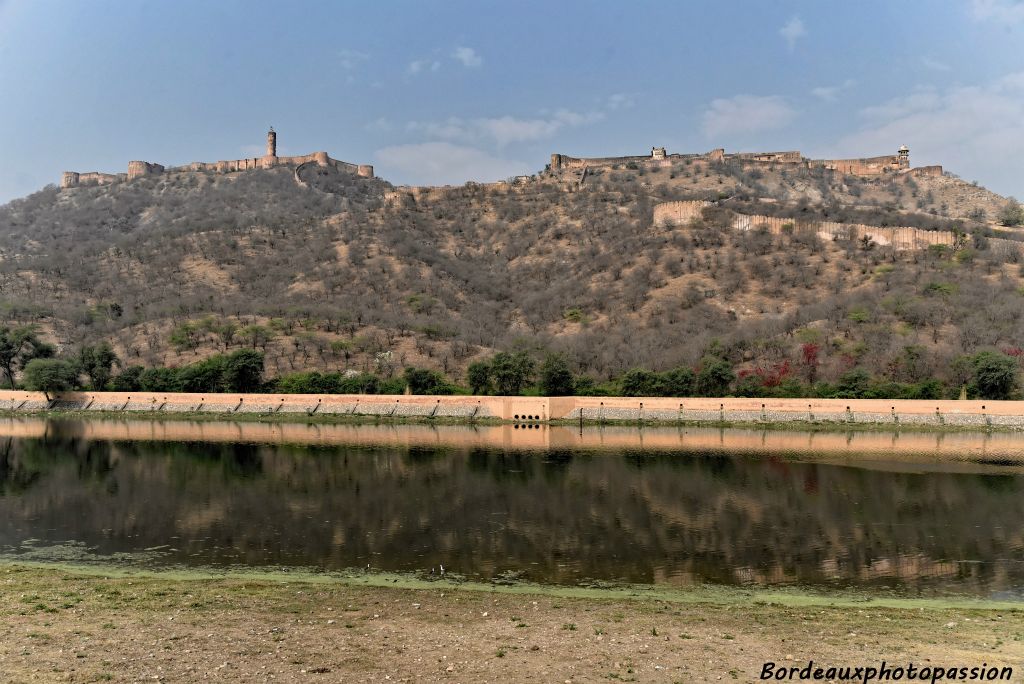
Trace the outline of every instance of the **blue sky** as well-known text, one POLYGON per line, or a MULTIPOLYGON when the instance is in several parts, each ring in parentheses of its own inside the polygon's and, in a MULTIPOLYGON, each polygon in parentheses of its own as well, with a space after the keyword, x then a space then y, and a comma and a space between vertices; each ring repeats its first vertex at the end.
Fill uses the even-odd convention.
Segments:
POLYGON ((599 2, 595 1, 287 3, 177 0, 173 2, 0 0, 0 203, 58 181, 62 170, 123 172, 131 158, 172 164, 261 155, 266 128, 277 128, 280 155, 326 150, 338 159, 375 165, 377 174, 396 183, 439 184, 500 178, 541 169, 554 151, 579 156, 645 153, 655 144, 671 151, 798 149, 813 158, 886 154, 906 143, 914 166, 935 163, 1005 194, 1024 195, 1024 0, 801 2, 599 2))

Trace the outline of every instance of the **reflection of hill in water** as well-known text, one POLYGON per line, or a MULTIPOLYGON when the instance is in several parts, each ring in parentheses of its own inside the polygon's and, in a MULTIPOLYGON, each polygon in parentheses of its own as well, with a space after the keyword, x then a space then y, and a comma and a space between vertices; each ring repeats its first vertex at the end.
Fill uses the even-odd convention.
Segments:
POLYGON ((820 582, 838 578, 856 584, 886 580, 917 588, 937 584, 973 591, 1001 590, 1024 584, 1024 534, 1017 523, 1024 512, 1024 481, 1017 467, 981 472, 940 472, 918 462, 911 472, 709 452, 606 451, 578 450, 516 451, 475 447, 373 446, 306 447, 242 443, 114 442, 55 436, 4 440, 0 445, 0 545, 31 538, 84 541, 106 553, 169 544, 180 551, 171 560, 198 563, 301 564, 334 568, 371 565, 379 569, 419 569, 443 563, 457 572, 487 576, 511 569, 524 570, 530 579, 569 582, 583 577, 668 582, 820 582))

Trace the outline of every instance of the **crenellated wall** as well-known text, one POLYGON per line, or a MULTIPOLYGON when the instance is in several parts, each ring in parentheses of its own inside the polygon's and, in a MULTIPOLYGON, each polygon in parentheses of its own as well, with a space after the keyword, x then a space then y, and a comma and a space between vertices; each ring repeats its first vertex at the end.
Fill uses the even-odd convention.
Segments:
POLYGON ((63 172, 61 182, 61 188, 84 186, 107 185, 127 179, 126 174, 110 174, 98 172, 63 172))
POLYGON ((897 155, 886 155, 877 157, 853 159, 837 159, 815 160, 811 162, 811 166, 818 166, 844 174, 857 175, 878 175, 900 171, 900 162, 897 155))
POLYGON ((551 155, 550 169, 554 171, 565 170, 576 170, 588 167, 615 166, 630 163, 643 163, 665 165, 673 160, 686 159, 697 159, 711 162, 731 160, 747 163, 792 164, 828 169, 838 173, 863 176, 871 176, 912 171, 919 175, 942 175, 942 166, 932 166, 911 170, 909 164, 909 151, 904 146, 895 155, 850 159, 823 159, 813 160, 805 158, 799 150, 772 152, 741 152, 726 154, 724 149, 719 148, 707 153, 689 154, 667 154, 664 148, 652 148, 652 155, 596 158, 577 158, 555 153, 551 155))
POLYGON ((194 162, 181 166, 166 168, 160 164, 137 160, 129 162, 127 174, 103 174, 96 172, 82 173, 67 171, 62 174, 60 188, 68 188, 91 184, 105 184, 126 180, 134 180, 140 177, 165 173, 198 172, 229 173, 249 170, 266 169, 281 165, 299 166, 310 163, 315 163, 322 167, 332 167, 362 177, 370 178, 374 177, 373 165, 358 165, 333 159, 324 151, 315 152, 309 155, 281 157, 276 155, 276 134, 271 128, 267 137, 267 155, 259 157, 211 162, 194 162))
MULTIPOLYGON (((891 246, 898 250, 923 249, 933 245, 956 246, 958 236, 950 231, 935 231, 909 227, 883 227, 825 221, 798 221, 793 219, 760 215, 735 214, 731 226, 735 230, 744 231, 763 228, 774 234, 781 234, 789 227, 800 230, 811 230, 824 239, 845 238, 857 240, 867 237, 878 245, 891 246)), ((702 217, 702 211, 713 203, 702 201, 679 201, 657 204, 653 211, 653 221, 655 226, 661 227, 686 225, 702 217)), ((1024 245, 1015 241, 996 238, 990 238, 988 243, 1008 248, 1019 249, 1024 245)))

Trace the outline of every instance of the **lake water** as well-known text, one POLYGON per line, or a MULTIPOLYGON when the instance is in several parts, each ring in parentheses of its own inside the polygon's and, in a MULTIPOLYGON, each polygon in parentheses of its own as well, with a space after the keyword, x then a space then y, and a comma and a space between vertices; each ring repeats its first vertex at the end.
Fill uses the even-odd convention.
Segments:
POLYGON ((480 580, 516 578, 547 583, 627 582, 672 585, 710 584, 867 589, 908 595, 963 594, 1021 599, 1024 583, 1024 434, 817 433, 703 429, 328 425, 130 421, 54 421, 0 419, 0 555, 57 559, 72 549, 79 558, 159 566, 282 566, 336 570, 355 568, 428 573, 443 564, 448 572, 480 580))

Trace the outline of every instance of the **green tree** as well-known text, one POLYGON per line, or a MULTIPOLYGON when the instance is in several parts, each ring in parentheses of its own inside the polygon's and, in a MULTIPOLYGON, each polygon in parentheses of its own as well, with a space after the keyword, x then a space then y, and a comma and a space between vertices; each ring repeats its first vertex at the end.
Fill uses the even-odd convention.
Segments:
POLYGON ((662 374, 662 379, 666 395, 674 397, 684 397, 694 395, 696 376, 692 369, 685 367, 678 367, 662 374))
POLYGON ((91 390, 102 391, 106 389, 111 377, 113 364, 118 363, 118 358, 108 342, 103 342, 97 345, 82 347, 78 354, 77 361, 80 370, 88 376, 91 390))
POLYGON ((181 384, 178 377, 178 372, 174 369, 161 367, 145 369, 139 376, 139 389, 146 392, 174 392, 181 391, 181 384))
POLYGON ((415 395, 445 395, 453 393, 453 388, 442 374, 433 370, 410 367, 404 369, 403 378, 410 392, 415 395))
POLYGON ((262 325, 253 325, 249 325, 241 329, 238 334, 239 338, 251 345, 252 350, 256 350, 258 346, 265 351, 268 343, 275 337, 275 331, 262 325))
POLYGON ((225 360, 223 356, 217 355, 183 367, 177 371, 177 383, 181 391, 186 392, 204 393, 209 392, 220 392, 222 388, 222 379, 224 372, 225 360))
POLYGON ((696 377, 695 388, 697 395, 707 397, 719 397, 727 395, 735 377, 731 363, 721 358, 705 357, 702 361, 700 370, 696 377))
POLYGON ((469 383, 471 391, 474 395, 486 395, 492 393, 491 365, 485 361, 477 361, 470 364, 467 369, 467 382, 469 383))
POLYGON ((499 395, 510 396, 519 395, 525 386, 530 382, 534 372, 535 365, 533 360, 525 351, 513 352, 515 353, 501 352, 495 355, 491 362, 491 374, 499 395))
POLYGON ((222 391, 237 392, 256 392, 262 384, 262 377, 264 369, 264 357, 262 353, 246 349, 236 351, 225 357, 222 363, 222 371, 220 383, 222 391))
POLYGON ((110 390, 116 392, 130 392, 142 390, 141 380, 142 376, 146 369, 142 366, 135 366, 124 367, 119 374, 112 377, 109 383, 110 390))
POLYGON ((14 388, 14 378, 16 373, 25 367, 28 362, 36 358, 48 358, 53 356, 55 348, 39 339, 36 329, 32 326, 24 326, 16 328, 0 328, 0 366, 10 387, 14 388))
POLYGON ((974 376, 972 384, 973 395, 983 399, 1003 400, 1012 398, 1018 387, 1018 364, 1014 358, 1001 353, 989 351, 983 351, 973 355, 974 376))
POLYGON ((178 325, 171 331, 169 340, 176 350, 180 352, 186 349, 191 349, 194 353, 199 345, 200 337, 200 326, 193 322, 189 321, 178 325))
POLYGON ((663 379, 658 373, 645 369, 635 368, 624 373, 620 380, 621 392, 623 396, 662 396, 666 393, 663 379))
POLYGON ((540 373, 540 385, 542 394, 549 396, 571 396, 574 392, 574 382, 573 375, 564 356, 557 354, 548 354, 541 366, 540 373))
POLYGON ((78 378, 78 372, 74 365, 66 360, 49 358, 37 358, 29 361, 26 365, 24 371, 24 383, 27 389, 42 392, 49 401, 51 393, 65 391, 73 389, 77 386, 78 378))
POLYGON ((848 371, 841 376, 836 384, 835 391, 835 397, 852 399, 859 398, 864 398, 870 390, 872 382, 872 378, 869 372, 860 368, 855 368, 848 371))

